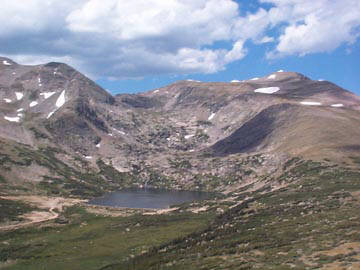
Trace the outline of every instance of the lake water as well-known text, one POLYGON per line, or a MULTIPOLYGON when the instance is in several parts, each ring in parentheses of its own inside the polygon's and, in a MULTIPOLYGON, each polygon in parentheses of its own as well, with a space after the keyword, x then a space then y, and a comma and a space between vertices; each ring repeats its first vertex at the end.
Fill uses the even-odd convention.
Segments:
POLYGON ((126 189, 106 194, 102 197, 96 198, 89 201, 89 204, 105 206, 119 207, 134 208, 145 208, 160 209, 167 208, 172 205, 199 200, 203 200, 209 198, 212 194, 204 192, 184 191, 169 190, 153 189, 141 189, 137 188, 135 189, 126 189))

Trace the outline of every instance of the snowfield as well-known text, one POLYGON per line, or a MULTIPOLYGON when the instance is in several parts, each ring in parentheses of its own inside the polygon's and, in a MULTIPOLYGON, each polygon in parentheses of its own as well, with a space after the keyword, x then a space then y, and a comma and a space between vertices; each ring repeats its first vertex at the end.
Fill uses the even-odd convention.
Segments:
POLYGON ((33 107, 39 104, 38 103, 37 101, 32 101, 29 105, 31 107, 33 107))
POLYGON ((39 96, 44 96, 45 99, 47 99, 56 93, 57 92, 44 92, 39 94, 41 95, 39 96))
POLYGON ((4 116, 4 119, 11 122, 19 122, 20 121, 20 117, 16 116, 18 117, 12 117, 4 116))
POLYGON ((258 93, 271 94, 278 92, 281 89, 278 87, 267 87, 265 88, 259 88, 254 90, 254 92, 258 93))
POLYGON ((53 111, 49 113, 47 117, 48 120, 55 112, 56 111, 54 111, 53 111))
POLYGON ((319 102, 305 101, 303 102, 299 102, 303 105, 312 106, 319 106, 323 104, 319 102))
POLYGON ((57 105, 55 106, 59 108, 62 107, 65 103, 65 91, 64 89, 58 98, 55 105, 57 105))
POLYGON ((344 105, 342 104, 332 104, 331 107, 339 108, 340 107, 344 107, 344 105))
POLYGON ((21 92, 15 92, 15 93, 17 100, 21 100, 23 97, 25 95, 21 92))
POLYGON ((215 115, 215 113, 212 113, 208 118, 209 121, 213 119, 215 115))

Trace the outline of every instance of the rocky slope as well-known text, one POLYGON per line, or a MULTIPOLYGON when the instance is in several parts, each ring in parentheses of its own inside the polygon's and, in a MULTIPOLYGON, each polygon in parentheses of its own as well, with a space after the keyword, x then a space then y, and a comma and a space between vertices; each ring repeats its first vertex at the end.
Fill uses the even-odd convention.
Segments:
POLYGON ((7 58, 0 58, 0 148, 1 152, 0 173, 5 192, 12 192, 14 186, 20 187, 26 185, 31 189, 35 187, 48 192, 63 192, 64 188, 74 195, 85 189, 100 191, 112 187, 147 184, 164 187, 228 191, 263 177, 280 174, 280 165, 295 156, 315 160, 328 160, 334 163, 345 163, 351 168, 354 158, 359 156, 360 145, 358 141, 360 134, 360 97, 327 81, 314 81, 298 73, 278 71, 263 78, 256 78, 241 82, 221 83, 209 83, 194 81, 182 81, 144 93, 112 96, 85 76, 65 64, 55 63, 33 66, 20 65, 7 58))

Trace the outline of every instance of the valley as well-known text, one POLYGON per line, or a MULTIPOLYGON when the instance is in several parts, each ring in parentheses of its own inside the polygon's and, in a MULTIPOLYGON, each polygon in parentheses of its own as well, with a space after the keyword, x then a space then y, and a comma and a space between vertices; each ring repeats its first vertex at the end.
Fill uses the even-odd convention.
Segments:
POLYGON ((356 269, 360 267, 360 217, 357 210, 360 203, 360 97, 330 82, 314 80, 295 72, 278 71, 261 78, 226 83, 218 82, 181 81, 143 93, 112 95, 68 65, 54 62, 33 66, 20 65, 8 58, 0 58, 0 269, 147 269, 356 269), (211 192, 212 196, 203 200, 173 205, 163 209, 117 208, 89 205, 87 201, 111 192, 144 186, 157 189, 211 192))

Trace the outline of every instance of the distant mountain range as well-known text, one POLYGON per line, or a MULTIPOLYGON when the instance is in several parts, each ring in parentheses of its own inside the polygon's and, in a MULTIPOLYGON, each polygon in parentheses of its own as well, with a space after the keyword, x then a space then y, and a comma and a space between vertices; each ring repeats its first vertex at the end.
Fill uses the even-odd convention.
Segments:
POLYGON ((94 196, 105 190, 128 186, 150 185, 169 188, 194 189, 226 191, 235 189, 262 176, 277 173, 285 162, 294 157, 321 161, 325 160, 338 164, 346 164, 351 167, 354 157, 360 157, 360 97, 327 81, 314 81, 299 73, 279 71, 262 78, 255 78, 244 81, 220 82, 179 81, 168 86, 137 94, 121 94, 113 96, 85 76, 66 64, 54 63, 32 66, 19 65, 10 59, 0 57, 0 183, 4 194, 31 191, 68 195, 94 196))

